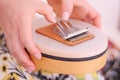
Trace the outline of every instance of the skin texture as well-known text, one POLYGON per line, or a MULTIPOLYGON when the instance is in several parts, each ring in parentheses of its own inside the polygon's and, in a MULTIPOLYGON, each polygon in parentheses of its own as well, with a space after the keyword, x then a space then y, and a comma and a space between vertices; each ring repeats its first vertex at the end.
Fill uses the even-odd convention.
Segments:
POLYGON ((26 68, 29 72, 31 72, 35 69, 35 65, 33 63, 30 59, 27 53, 28 51, 30 54, 34 56, 39 59, 41 58, 40 50, 37 48, 35 43, 33 42, 32 37, 31 26, 31 22, 35 12, 37 12, 45 16, 47 20, 51 22, 55 22, 54 18, 53 17, 53 11, 52 7, 45 3, 41 2, 41 0, 35 0, 37 1, 31 0, 1 0, 0 3, 0 24, 2 28, 5 35, 6 40, 7 44, 8 47, 11 54, 15 57, 19 64, 20 64, 26 68), (25 51, 27 50, 27 52, 25 51))
POLYGON ((55 13, 59 16, 63 17, 64 20, 67 20, 69 17, 77 19, 86 21, 91 23, 94 25, 99 27, 100 25, 100 17, 98 13, 85 1, 87 0, 48 0, 48 3, 50 4, 45 3, 40 0, 1 0, 0 3, 0 25, 2 28, 3 32, 4 32, 7 45, 8 48, 11 54, 14 56, 18 63, 22 65, 30 73, 36 69, 34 68, 36 68, 34 64, 31 60, 28 54, 30 54, 34 56, 39 59, 41 59, 41 55, 40 51, 37 47, 37 45, 33 42, 32 37, 32 32, 31 27, 32 19, 34 15, 36 12, 44 16, 45 16, 46 20, 47 20, 52 23, 56 22, 55 18, 53 16, 53 12, 55 11, 55 13), (54 11, 53 10, 54 8, 54 11))
POLYGON ((57 15, 58 16, 60 16, 64 18, 64 13, 68 12, 66 13, 68 13, 68 17, 69 17, 85 21, 90 23, 96 26, 96 27, 100 27, 101 25, 101 18, 98 12, 89 4, 88 3, 86 0, 48 0, 48 2, 53 8, 57 15))

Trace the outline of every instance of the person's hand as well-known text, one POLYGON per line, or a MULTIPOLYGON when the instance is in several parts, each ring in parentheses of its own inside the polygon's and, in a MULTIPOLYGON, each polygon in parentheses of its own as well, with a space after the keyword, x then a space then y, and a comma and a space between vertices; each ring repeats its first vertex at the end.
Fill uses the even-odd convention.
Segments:
POLYGON ((32 20, 34 13, 39 13, 45 16, 47 20, 51 22, 55 22, 55 20, 53 16, 53 10, 51 6, 46 3, 44 3, 40 0, 1 0, 0 3, 0 25, 2 28, 5 35, 6 40, 8 48, 9 48, 10 53, 14 56, 18 63, 22 65, 24 67, 30 72, 32 72, 36 68, 34 64, 31 60, 29 56, 30 53, 32 55, 39 59, 41 58, 41 54, 39 50, 36 46, 32 39, 32 32, 31 28, 32 20))
POLYGON ((85 21, 90 23, 98 27, 102 26, 101 25, 101 21, 100 16, 96 10, 92 7, 90 6, 92 5, 88 4, 86 0, 48 0, 48 2, 53 8, 57 15, 57 16, 61 16, 64 20, 67 20, 69 17, 85 21))

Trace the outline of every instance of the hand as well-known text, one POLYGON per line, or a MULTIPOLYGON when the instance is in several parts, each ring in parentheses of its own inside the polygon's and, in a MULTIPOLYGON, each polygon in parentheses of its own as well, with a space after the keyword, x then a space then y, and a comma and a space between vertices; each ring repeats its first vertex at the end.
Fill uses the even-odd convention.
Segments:
POLYGON ((0 3, 0 26, 2 26, 3 32, 4 32, 7 44, 8 47, 10 52, 15 58, 19 64, 20 64, 24 67, 30 72, 33 72, 31 71, 35 70, 35 66, 33 62, 31 60, 29 56, 30 53, 32 55, 39 59, 41 58, 41 54, 39 50, 36 46, 37 45, 33 42, 32 38, 31 25, 33 16, 35 12, 39 13, 45 16, 46 19, 51 22, 55 22, 55 20, 53 16, 53 10, 51 6, 46 3, 44 3, 40 0, 1 0, 0 3))
POLYGON ((101 21, 100 16, 96 10, 92 7, 90 7, 92 6, 88 4, 86 0, 48 0, 48 2, 53 8, 57 15, 57 16, 61 16, 64 20, 67 20, 69 17, 85 21, 90 23, 98 27, 102 26, 101 25, 101 21))

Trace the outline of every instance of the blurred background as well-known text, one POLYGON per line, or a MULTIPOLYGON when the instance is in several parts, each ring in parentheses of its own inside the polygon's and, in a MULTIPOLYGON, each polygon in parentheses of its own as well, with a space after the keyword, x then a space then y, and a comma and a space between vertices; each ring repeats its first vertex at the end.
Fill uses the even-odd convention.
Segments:
POLYGON ((102 29, 105 34, 109 37, 109 39, 113 41, 113 44, 114 42, 116 46, 120 48, 120 0, 88 0, 88 1, 100 14, 102 18, 102 29))

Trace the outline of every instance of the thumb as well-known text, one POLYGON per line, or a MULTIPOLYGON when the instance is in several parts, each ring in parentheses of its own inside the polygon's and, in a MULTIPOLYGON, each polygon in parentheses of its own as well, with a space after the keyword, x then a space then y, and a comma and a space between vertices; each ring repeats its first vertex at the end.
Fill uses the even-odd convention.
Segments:
POLYGON ((62 0, 62 17, 64 20, 68 20, 72 12, 73 8, 73 4, 72 0, 62 0))

